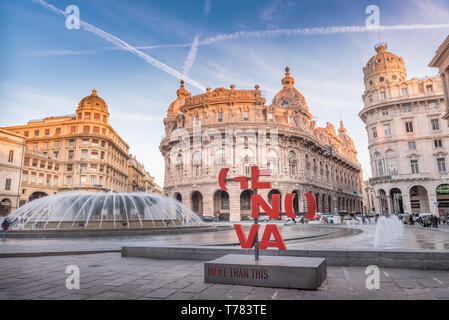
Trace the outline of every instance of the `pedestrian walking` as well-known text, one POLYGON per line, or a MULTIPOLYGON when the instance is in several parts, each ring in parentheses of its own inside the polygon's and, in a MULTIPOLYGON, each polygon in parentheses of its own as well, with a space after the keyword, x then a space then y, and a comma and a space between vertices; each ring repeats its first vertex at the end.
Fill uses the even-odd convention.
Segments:
POLYGON ((5 218, 2 223, 1 226, 3 230, 2 231, 2 240, 5 240, 6 239, 6 235, 8 228, 9 230, 10 222, 8 218, 5 218))

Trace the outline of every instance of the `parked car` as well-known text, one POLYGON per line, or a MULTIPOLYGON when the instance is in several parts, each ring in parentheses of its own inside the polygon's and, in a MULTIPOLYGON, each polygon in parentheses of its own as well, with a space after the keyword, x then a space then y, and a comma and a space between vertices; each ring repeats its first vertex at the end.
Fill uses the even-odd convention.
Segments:
POLYGON ((322 215, 321 220, 321 221, 326 222, 330 224, 340 224, 341 222, 340 216, 337 215, 327 214, 326 215, 322 215))
MULTIPOLYGON (((259 215, 258 222, 267 222, 269 221, 269 217, 266 215, 261 215, 260 217, 259 215)), ((254 221, 254 218, 251 217, 249 220, 252 222, 254 221)))
POLYGON ((218 222, 218 219, 214 218, 216 217, 208 216, 201 216, 202 221, 205 222, 218 222))
POLYGON ((284 225, 293 225, 299 223, 304 223, 304 217, 302 216, 294 218, 287 218, 284 223, 284 225))

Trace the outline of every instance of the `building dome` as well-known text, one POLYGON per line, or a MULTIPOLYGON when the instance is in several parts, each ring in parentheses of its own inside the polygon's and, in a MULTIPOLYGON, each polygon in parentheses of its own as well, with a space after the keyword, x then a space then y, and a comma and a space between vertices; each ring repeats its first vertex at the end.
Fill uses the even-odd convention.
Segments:
POLYGON ((309 115, 309 110, 306 101, 304 97, 294 86, 295 81, 293 77, 291 77, 288 65, 285 70, 286 72, 285 76, 282 80, 283 87, 275 96, 272 102, 273 106, 288 108, 298 107, 304 110, 309 115))
POLYGON ((404 60, 391 52, 387 52, 387 43, 380 43, 375 46, 376 54, 369 60, 364 68, 363 67, 365 86, 367 88, 388 83, 392 83, 406 80, 407 76, 404 60))
POLYGON ((344 148, 351 154, 352 154, 355 156, 357 153, 354 143, 352 139, 348 134, 347 135, 346 129, 343 124, 343 121, 340 121, 340 127, 338 131, 339 132, 338 137, 342 140, 344 148))
POLYGON ((180 80, 180 87, 177 91, 177 94, 178 98, 170 104, 168 111, 168 113, 175 114, 176 114, 181 111, 180 108, 184 105, 185 99, 186 97, 190 97, 191 93, 185 89, 184 84, 184 80, 180 80))
POLYGON ((91 95, 85 97, 79 102, 78 109, 87 108, 94 108, 101 109, 105 111, 109 110, 108 109, 106 102, 101 98, 97 95, 97 90, 93 89, 91 95))

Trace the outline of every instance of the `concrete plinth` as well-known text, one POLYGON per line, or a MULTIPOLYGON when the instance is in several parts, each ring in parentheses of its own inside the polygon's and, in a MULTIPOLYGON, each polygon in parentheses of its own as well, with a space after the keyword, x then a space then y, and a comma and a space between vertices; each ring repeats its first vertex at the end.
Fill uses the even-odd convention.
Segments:
POLYGON ((305 289, 317 289, 323 282, 326 278, 327 274, 326 258, 291 257, 283 256, 260 256, 260 261, 255 261, 253 256, 247 255, 229 254, 217 259, 204 263, 204 282, 209 283, 236 285, 245 285, 269 287, 305 289))

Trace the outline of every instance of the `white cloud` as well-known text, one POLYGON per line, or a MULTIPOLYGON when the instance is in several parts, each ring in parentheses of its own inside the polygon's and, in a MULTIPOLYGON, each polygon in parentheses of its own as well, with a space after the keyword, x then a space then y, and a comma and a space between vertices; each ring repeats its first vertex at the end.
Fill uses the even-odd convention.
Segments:
MULTIPOLYGON (((140 51, 119 38, 112 35, 84 21, 80 20, 80 24, 82 28, 97 35, 98 36, 110 42, 119 47, 136 55, 151 65, 179 79, 184 79, 184 81, 202 90, 205 90, 205 88, 197 82, 187 77, 183 77, 183 75, 179 72, 165 64, 146 54, 140 51)), ((49 4, 42 0, 32 0, 35 2, 56 13, 61 15, 66 16, 66 13, 50 4, 49 4)))

